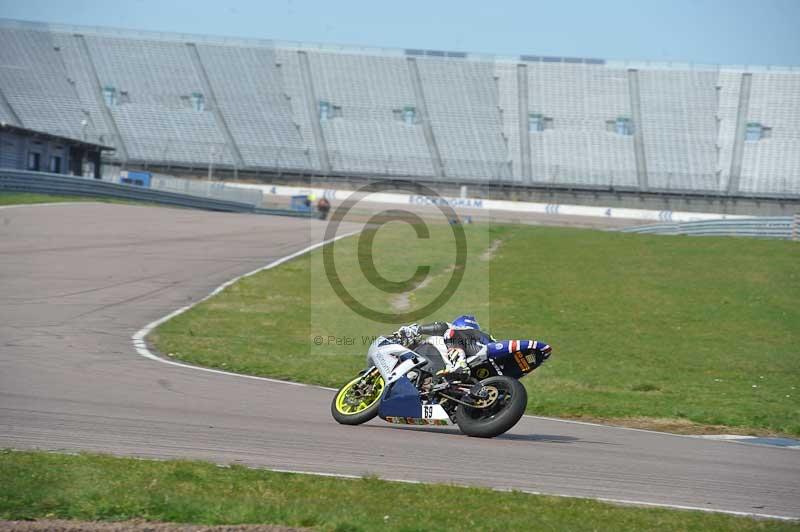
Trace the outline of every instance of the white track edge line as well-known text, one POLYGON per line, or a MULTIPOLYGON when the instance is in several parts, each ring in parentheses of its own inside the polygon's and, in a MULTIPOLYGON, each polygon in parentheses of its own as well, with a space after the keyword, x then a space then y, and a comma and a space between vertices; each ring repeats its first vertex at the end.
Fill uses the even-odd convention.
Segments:
POLYGON ((134 347, 138 354, 146 358, 170 365, 212 373, 249 379, 295 386, 311 387, 334 391, 334 388, 320 386, 250 375, 203 367, 175 361, 164 358, 155 354, 148 348, 145 338, 153 329, 218 294, 230 286, 242 279, 276 267, 288 261, 331 243, 358 233, 360 231, 353 231, 333 238, 315 243, 289 255, 282 257, 256 269, 229 280, 220 285, 204 297, 190 304, 180 308, 148 324, 137 332, 131 337, 134 347))
POLYGON ((765 443, 752 443, 748 441, 752 439, 769 438, 769 437, 727 434, 715 435, 703 435, 671 433, 667 432, 616 425, 609 425, 598 423, 575 420, 524 414, 524 417, 549 421, 571 424, 608 428, 627 431, 640 432, 661 435, 710 441, 734 443, 760 447, 764 448, 800 450, 800 444, 796 445, 776 445, 765 443))
POLYGON ((739 438, 750 438, 750 436, 732 435, 725 435, 731 438, 717 438, 704 435, 680 434, 654 430, 629 427, 576 420, 525 414, 524 417, 543 420, 560 422, 570 424, 609 428, 613 429, 662 435, 684 438, 689 438, 696 439, 700 438, 712 441, 724 441, 733 440, 739 438))
POLYGON ((770 437, 728 434, 714 435, 705 435, 681 434, 616 425, 609 425, 598 423, 575 420, 525 414, 523 417, 563 423, 616 429, 621 430, 647 433, 677 437, 685 438, 698 439, 709 441, 729 442, 733 443, 746 444, 753 446, 782 449, 800 449, 800 445, 775 445, 763 443, 751 443, 747 440, 755 439, 768 438, 770 437))

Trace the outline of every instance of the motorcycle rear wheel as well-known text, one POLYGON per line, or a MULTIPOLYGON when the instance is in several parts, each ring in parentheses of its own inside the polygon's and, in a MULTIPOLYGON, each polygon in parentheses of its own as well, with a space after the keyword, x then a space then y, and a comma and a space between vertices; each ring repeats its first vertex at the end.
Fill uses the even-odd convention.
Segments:
POLYGON ((527 403, 527 393, 525 388, 518 380, 504 376, 495 376, 480 381, 490 392, 490 397, 495 397, 493 404, 486 408, 473 408, 461 405, 456 409, 456 422, 463 433, 471 437, 491 438, 504 433, 513 427, 521 418, 525 411, 527 403))
POLYGON ((331 412, 334 419, 341 424, 358 425, 366 422, 377 416, 381 398, 385 389, 385 384, 383 378, 377 370, 373 370, 368 374, 358 376, 338 390, 331 403, 331 412), (373 391, 369 396, 358 397, 358 387, 366 381, 367 385, 373 385, 373 391))

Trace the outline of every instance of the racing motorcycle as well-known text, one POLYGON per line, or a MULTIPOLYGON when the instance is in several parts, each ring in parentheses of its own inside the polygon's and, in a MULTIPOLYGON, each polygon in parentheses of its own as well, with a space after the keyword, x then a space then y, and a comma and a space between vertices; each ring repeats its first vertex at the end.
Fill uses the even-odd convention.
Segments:
POLYGON ((367 368, 338 390, 331 404, 332 415, 337 422, 348 425, 360 425, 378 416, 389 423, 412 425, 457 425, 464 434, 475 437, 493 438, 511 429, 523 415, 527 404, 526 388, 518 381, 542 364, 550 354, 537 349, 537 342, 533 340, 507 340, 489 343, 474 356, 467 358, 470 377, 453 381, 437 375, 437 368, 442 367, 441 348, 434 347, 432 337, 420 342, 418 338, 407 338, 398 332, 388 336, 378 336, 367 351, 367 368))

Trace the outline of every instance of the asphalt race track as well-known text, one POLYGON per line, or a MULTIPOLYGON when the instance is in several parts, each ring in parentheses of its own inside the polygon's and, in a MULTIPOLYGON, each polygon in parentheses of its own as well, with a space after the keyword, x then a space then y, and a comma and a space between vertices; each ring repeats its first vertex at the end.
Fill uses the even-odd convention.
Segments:
POLYGON ((251 379, 167 365, 138 355, 130 338, 145 325, 204 296, 221 283, 320 241, 324 223, 297 219, 107 204, 73 204, 0 209, 0 448, 103 451, 122 455, 192 458, 286 470, 348 475, 375 474, 383 478, 443 482, 518 489, 546 493, 800 518, 800 451, 526 417, 511 433, 493 440, 468 439, 453 429, 421 429, 391 426, 378 420, 361 427, 340 426, 329 416, 330 390, 251 379))

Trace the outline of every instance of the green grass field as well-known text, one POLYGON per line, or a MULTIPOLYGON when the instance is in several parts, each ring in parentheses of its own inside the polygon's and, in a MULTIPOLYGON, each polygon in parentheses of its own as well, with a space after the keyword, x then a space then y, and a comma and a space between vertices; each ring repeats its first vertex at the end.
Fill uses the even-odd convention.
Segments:
POLYGON ((141 202, 130 200, 126 200, 111 198, 90 197, 82 196, 54 195, 34 193, 14 192, 0 192, 0 206, 48 203, 79 202, 93 202, 138 205, 146 205, 155 206, 155 204, 148 202, 141 202))
MULTIPOLYGON (((597 420, 683 432, 726 432, 800 435, 800 245, 795 242, 729 238, 663 237, 560 228, 466 225, 469 252, 464 281, 449 303, 427 319, 449 320, 463 312, 472 312, 496 338, 538 338, 555 346, 551 361, 523 381, 530 391, 528 413, 597 420)), ((322 270, 321 252, 317 251, 239 282, 218 295, 158 328, 150 339, 161 353, 191 362, 241 372, 338 387, 363 366, 366 347, 360 338, 391 331, 395 326, 376 323, 352 313, 333 292, 322 270)), ((341 240, 334 247, 340 279, 356 299, 376 308, 394 310, 424 304, 440 292, 452 269, 453 245, 440 244, 452 239, 448 226, 434 226, 429 240, 418 240, 408 225, 394 222, 378 230, 375 240, 376 270, 395 282, 409 277, 419 263, 431 265, 432 280, 417 289, 408 301, 377 290, 363 280, 355 238, 341 240)))
POLYGON ((248 469, 240 466, 222 468, 210 463, 186 461, 150 461, 84 454, 78 456, 31 452, 0 451, 0 520, 60 519, 122 521, 137 518, 153 521, 215 525, 238 524, 279 524, 335 531, 386 530, 574 530, 707 530, 775 531, 800 529, 797 523, 767 521, 698 512, 620 507, 588 500, 493 492, 487 489, 397 483, 371 478, 349 480, 248 469))
POLYGON ((0 206, 7 205, 16 205, 27 204, 84 201, 91 200, 91 198, 86 198, 74 196, 64 196, 43 194, 14 192, 0 192, 0 206))

